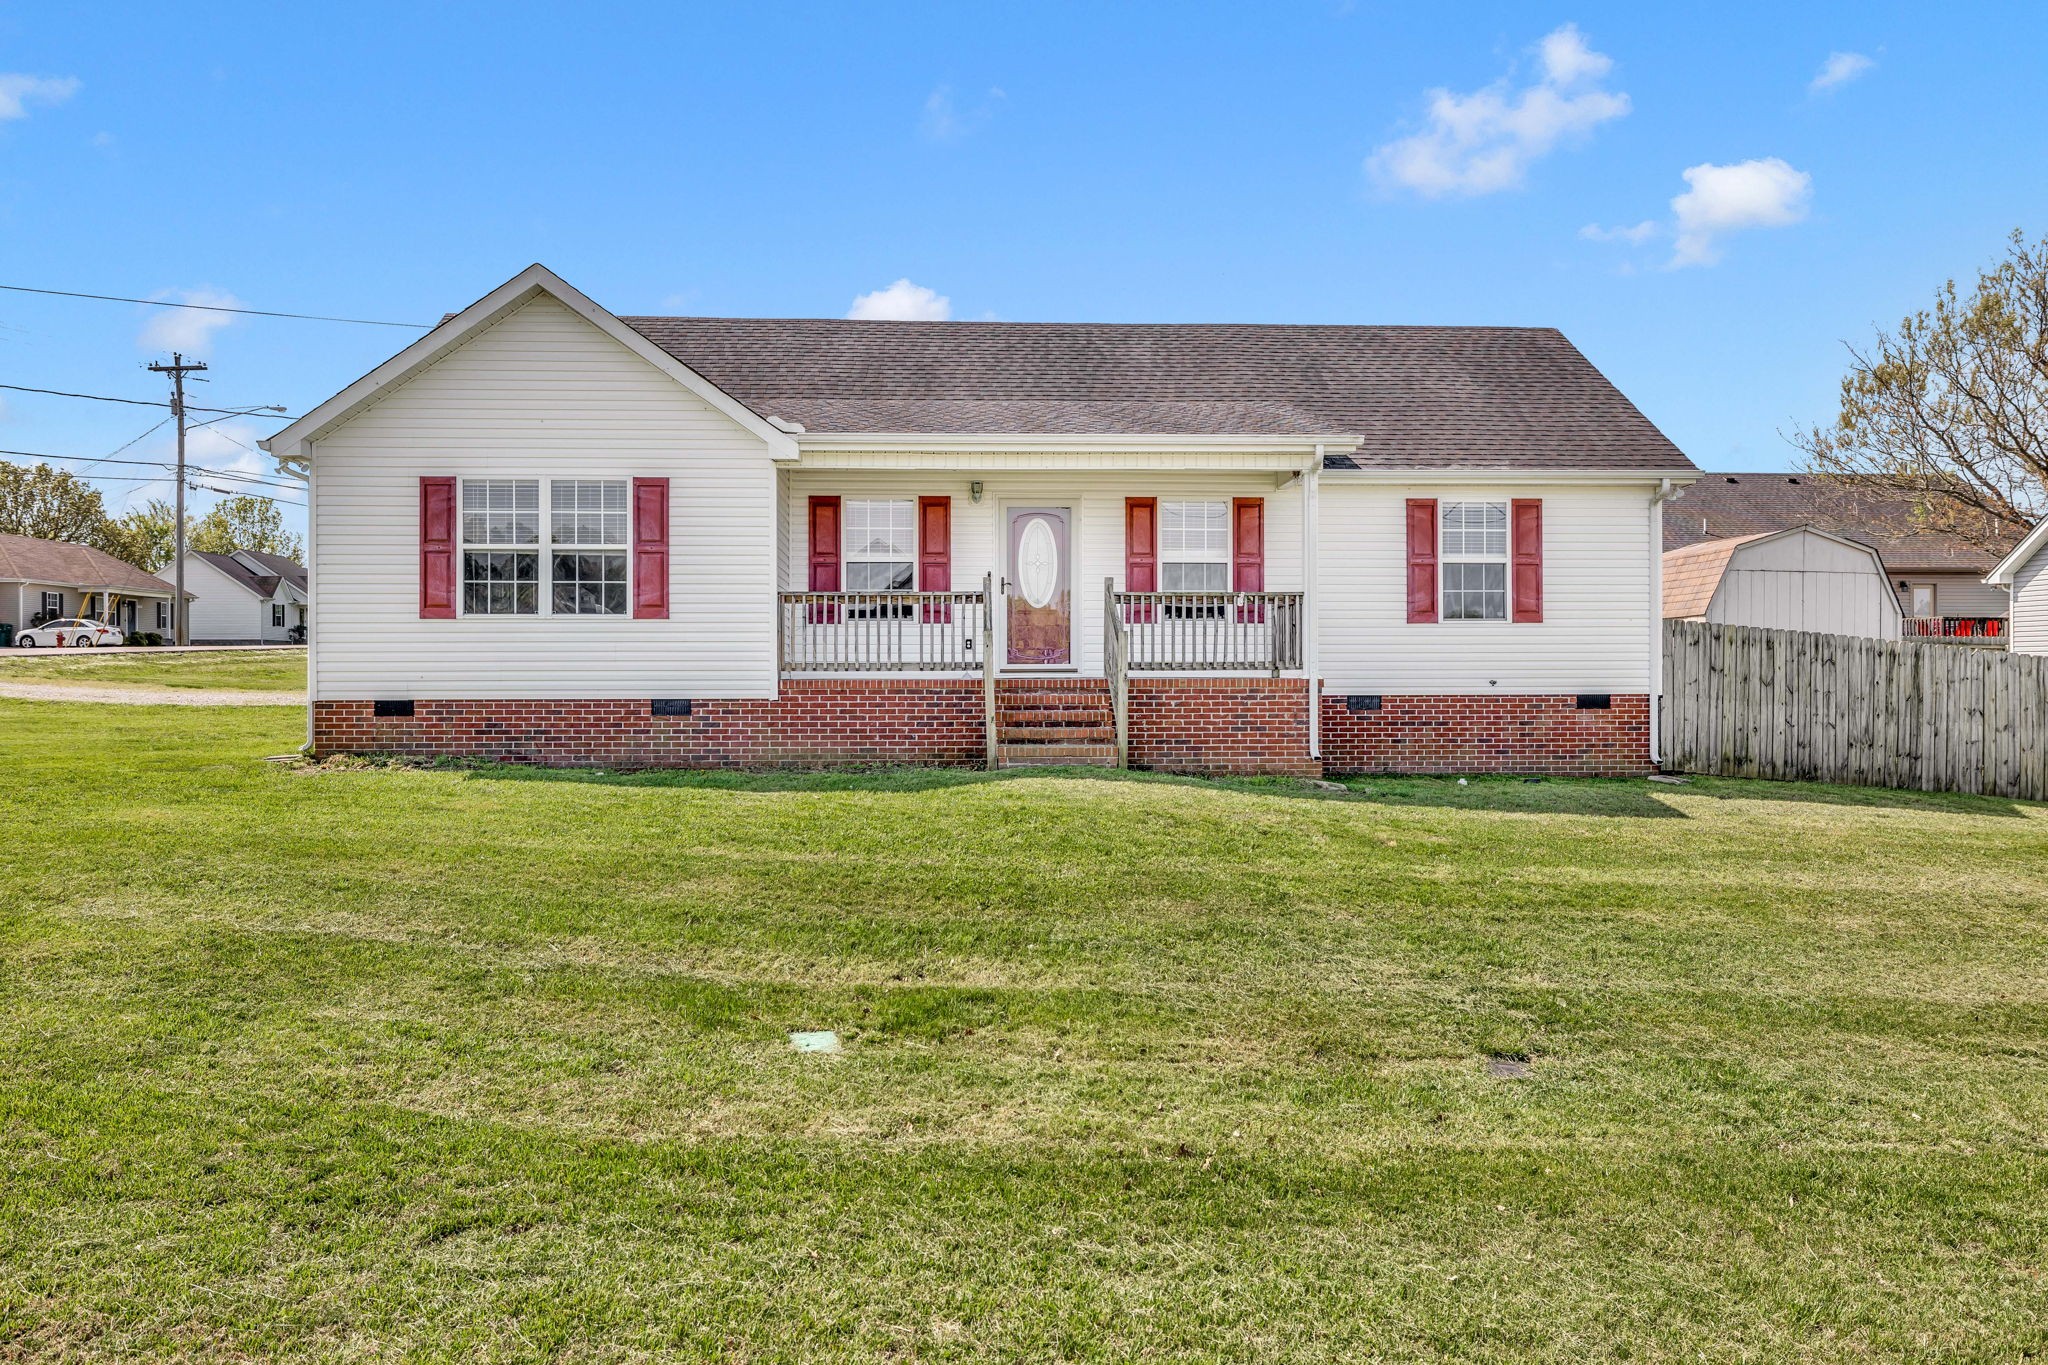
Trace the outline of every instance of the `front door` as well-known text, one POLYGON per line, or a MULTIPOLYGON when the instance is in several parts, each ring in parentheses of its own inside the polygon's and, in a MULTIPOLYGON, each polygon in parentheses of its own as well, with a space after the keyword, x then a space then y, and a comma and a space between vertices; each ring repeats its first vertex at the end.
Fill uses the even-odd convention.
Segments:
POLYGON ((1916 617, 1931 618, 1936 614, 1936 597, 1934 584, 1913 584, 1910 591, 1911 607, 1909 615, 1916 617))
POLYGON ((1036 667, 1069 665, 1072 660, 1072 595, 1068 560, 1070 509, 1057 507, 1011 508, 1008 513, 1008 572, 1005 578, 1006 661, 1010 666, 1036 667))

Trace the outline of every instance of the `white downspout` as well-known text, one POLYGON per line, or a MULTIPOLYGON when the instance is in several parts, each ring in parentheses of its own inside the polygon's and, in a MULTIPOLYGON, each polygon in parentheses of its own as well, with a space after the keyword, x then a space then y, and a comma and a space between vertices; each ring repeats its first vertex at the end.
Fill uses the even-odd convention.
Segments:
MULTIPOLYGON (((321 623, 314 608, 317 598, 319 569, 318 524, 317 461, 308 458, 305 463, 307 482, 307 510, 306 565, 307 575, 305 619, 307 624, 306 637, 307 700, 306 717, 306 752, 310 754, 314 743, 314 704, 318 697, 318 643, 321 623)), ((304 451, 309 458, 315 451, 308 442, 304 451)))
POLYGON ((1309 756, 1312 762, 1321 759, 1320 720, 1319 625, 1317 588, 1319 564, 1319 478, 1324 458, 1324 445, 1317 443, 1313 461, 1302 475, 1303 519, 1303 595, 1304 665, 1307 687, 1309 756))
POLYGON ((1662 504, 1673 491, 1671 480, 1662 479, 1648 504, 1648 545, 1650 558, 1649 591, 1649 648, 1649 750, 1653 764, 1661 765, 1661 714, 1663 625, 1662 617, 1662 504))

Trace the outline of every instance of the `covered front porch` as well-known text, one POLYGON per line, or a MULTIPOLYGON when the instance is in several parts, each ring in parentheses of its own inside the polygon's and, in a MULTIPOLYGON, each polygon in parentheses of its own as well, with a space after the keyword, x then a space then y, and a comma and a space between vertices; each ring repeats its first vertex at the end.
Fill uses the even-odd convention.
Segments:
POLYGON ((919 676, 979 680, 988 762, 1133 762, 1132 684, 1146 698, 1165 680, 1254 678, 1296 699, 1304 731, 1313 726, 1310 528, 1320 459, 1313 452, 1232 450, 1210 454, 1211 468, 1188 469, 1186 454, 1018 452, 955 468, 931 453, 812 453, 779 476, 781 588, 775 605, 778 673, 783 680, 919 676))

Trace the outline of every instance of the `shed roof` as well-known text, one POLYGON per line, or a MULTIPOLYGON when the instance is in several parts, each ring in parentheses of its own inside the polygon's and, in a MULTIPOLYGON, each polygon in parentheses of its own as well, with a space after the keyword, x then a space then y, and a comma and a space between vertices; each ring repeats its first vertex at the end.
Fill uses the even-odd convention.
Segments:
POLYGON ((1663 615, 1664 619, 1689 619, 1705 615, 1736 548, 1775 533, 1761 532, 1756 534, 1703 541, 1664 553, 1662 573, 1663 615))

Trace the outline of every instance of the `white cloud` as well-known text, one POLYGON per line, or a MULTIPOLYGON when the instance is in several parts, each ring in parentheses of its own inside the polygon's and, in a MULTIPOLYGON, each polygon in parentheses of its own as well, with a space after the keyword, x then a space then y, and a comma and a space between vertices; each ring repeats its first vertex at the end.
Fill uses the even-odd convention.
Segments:
POLYGON ((992 118, 997 106, 1006 96, 1001 88, 991 88, 977 105, 970 109, 961 109, 950 86, 942 85, 933 90, 925 102, 920 119, 920 131, 926 139, 937 142, 958 142, 969 136, 992 118))
POLYGON ((1727 165, 1703 164, 1687 168, 1682 174, 1689 188, 1670 201, 1674 216, 1674 267, 1712 264, 1720 258, 1719 240, 1728 233, 1757 228, 1789 226, 1806 218, 1811 198, 1812 177, 1774 156, 1727 165))
POLYGON ((1655 220, 1645 220, 1631 226, 1604 227, 1597 224, 1587 224, 1578 231, 1582 239, 1601 242, 1617 242, 1633 245, 1640 245, 1656 236, 1661 228, 1655 220))
MULTIPOLYGON (((154 309, 139 337, 141 348, 151 351, 178 351, 190 354, 205 346, 215 332, 233 322, 235 315, 185 308, 154 309)), ((163 291, 154 296, 158 299, 216 307, 243 307, 242 302, 231 294, 213 288, 203 287, 195 290, 163 291)))
POLYGON ((885 288, 857 296, 846 316, 851 319, 929 321, 944 321, 950 318, 950 299, 902 277, 885 288))
POLYGON ((26 117, 30 104, 53 105, 69 99, 81 86, 76 77, 51 78, 15 73, 0 74, 0 122, 26 117))
POLYGON ((1827 91, 1860 77, 1875 66, 1875 60, 1859 52, 1831 52, 1809 84, 1809 92, 1816 93, 1827 91))
POLYGON ((1383 185, 1410 190, 1428 198, 1486 194, 1521 186, 1529 166, 1568 138, 1585 136, 1602 123, 1626 115, 1631 107, 1629 95, 1597 86, 1612 68, 1612 59, 1590 49, 1574 24, 1566 24, 1546 36, 1537 47, 1543 74, 1536 82, 1516 90, 1508 77, 1467 95, 1438 88, 1428 93, 1428 126, 1421 132, 1381 145, 1367 162, 1368 172, 1383 185))

